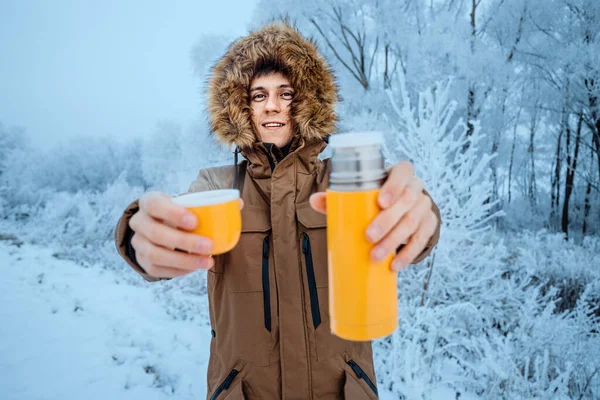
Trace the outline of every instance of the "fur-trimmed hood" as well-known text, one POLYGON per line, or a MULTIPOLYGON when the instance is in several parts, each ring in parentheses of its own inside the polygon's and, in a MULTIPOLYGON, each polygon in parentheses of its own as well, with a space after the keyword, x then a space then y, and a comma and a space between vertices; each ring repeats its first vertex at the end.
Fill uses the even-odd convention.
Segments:
POLYGON ((287 23, 279 22, 267 25, 232 43, 225 54, 212 69, 209 85, 208 108, 213 134, 222 142, 229 145, 236 145, 243 149, 251 147, 256 140, 251 121, 248 90, 257 65, 262 60, 275 60, 283 65, 290 73, 289 80, 295 91, 295 96, 291 106, 291 115, 295 125, 296 132, 307 141, 326 138, 334 132, 337 119, 335 112, 335 105, 338 99, 337 88, 332 70, 318 52, 316 44, 311 40, 304 37, 293 27, 287 23))

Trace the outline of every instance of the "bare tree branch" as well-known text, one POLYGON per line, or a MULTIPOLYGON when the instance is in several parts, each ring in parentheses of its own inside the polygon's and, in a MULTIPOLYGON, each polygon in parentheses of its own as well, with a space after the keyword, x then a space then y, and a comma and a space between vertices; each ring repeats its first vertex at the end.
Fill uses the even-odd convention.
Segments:
MULTIPOLYGON (((329 32, 330 36, 327 36, 315 18, 309 18, 309 20, 317 29, 334 55, 340 62, 365 89, 369 88, 372 71, 379 48, 379 37, 376 37, 374 47, 371 54, 368 44, 366 29, 363 14, 362 27, 359 25, 355 28, 350 27, 344 17, 344 11, 341 6, 331 5, 331 13, 325 12, 334 23, 334 26, 329 27, 329 32), (332 41, 331 38, 335 38, 337 42, 332 41), (341 57, 344 52, 348 54, 341 57), (338 51, 343 48, 342 52, 338 51)), ((360 17, 359 13, 356 14, 360 17)))
POLYGON ((485 32, 488 24, 490 23, 492 19, 496 16, 497 12, 500 8, 504 2, 506 0, 500 0, 497 5, 496 8, 495 12, 490 12, 489 17, 481 26, 480 30, 478 31, 482 32, 485 32))
POLYGON ((377 38, 376 41, 375 47, 373 51, 370 63, 368 70, 368 74, 367 78, 370 80, 372 68, 377 51, 378 50, 379 38, 377 38))
POLYGON ((557 38, 551 33, 546 29, 540 26, 535 20, 533 14, 529 11, 528 10, 528 15, 529 19, 539 31, 543 33, 554 40, 555 41, 561 43, 559 39, 557 38))
POLYGON ((514 54, 521 39, 523 31, 523 26, 525 18, 525 14, 527 13, 527 3, 525 3, 521 17, 520 17, 514 42, 512 47, 507 58, 507 62, 511 62, 514 56, 514 54))
POLYGON ((316 28, 324 39, 329 48, 331 49, 335 56, 354 77, 360 82, 362 82, 360 78, 354 71, 343 59, 336 50, 335 48, 327 37, 323 32, 320 27, 316 22, 315 20, 311 18, 310 21, 316 28))

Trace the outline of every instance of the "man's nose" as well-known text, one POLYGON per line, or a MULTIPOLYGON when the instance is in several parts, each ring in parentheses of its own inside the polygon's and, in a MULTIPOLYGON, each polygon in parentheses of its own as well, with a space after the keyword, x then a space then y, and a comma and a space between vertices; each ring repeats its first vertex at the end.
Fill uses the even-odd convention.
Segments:
POLYGON ((266 111, 269 112, 280 112, 281 110, 281 103, 279 97, 275 95, 276 96, 269 96, 267 100, 266 107, 266 111))

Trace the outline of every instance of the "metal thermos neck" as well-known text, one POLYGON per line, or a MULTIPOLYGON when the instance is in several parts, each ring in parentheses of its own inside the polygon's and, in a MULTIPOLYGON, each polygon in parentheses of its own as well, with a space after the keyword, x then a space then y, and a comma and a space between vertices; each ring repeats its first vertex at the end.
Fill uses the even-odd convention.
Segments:
POLYGON ((383 184, 387 175, 385 170, 383 154, 379 145, 372 145, 368 146, 344 147, 333 148, 331 160, 332 167, 330 178, 329 189, 337 191, 345 191, 368 190, 379 189, 383 184))

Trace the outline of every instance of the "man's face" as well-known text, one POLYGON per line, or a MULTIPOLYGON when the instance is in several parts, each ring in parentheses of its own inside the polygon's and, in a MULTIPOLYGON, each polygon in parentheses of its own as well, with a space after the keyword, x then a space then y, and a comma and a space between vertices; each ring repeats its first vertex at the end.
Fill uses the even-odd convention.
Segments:
POLYGON ((251 119, 256 133, 261 141, 274 144, 279 147, 283 147, 289 142, 293 135, 292 122, 290 115, 290 105, 294 96, 294 91, 286 77, 280 73, 271 73, 271 74, 258 77, 252 80, 250 87, 250 104, 252 112, 251 119))

